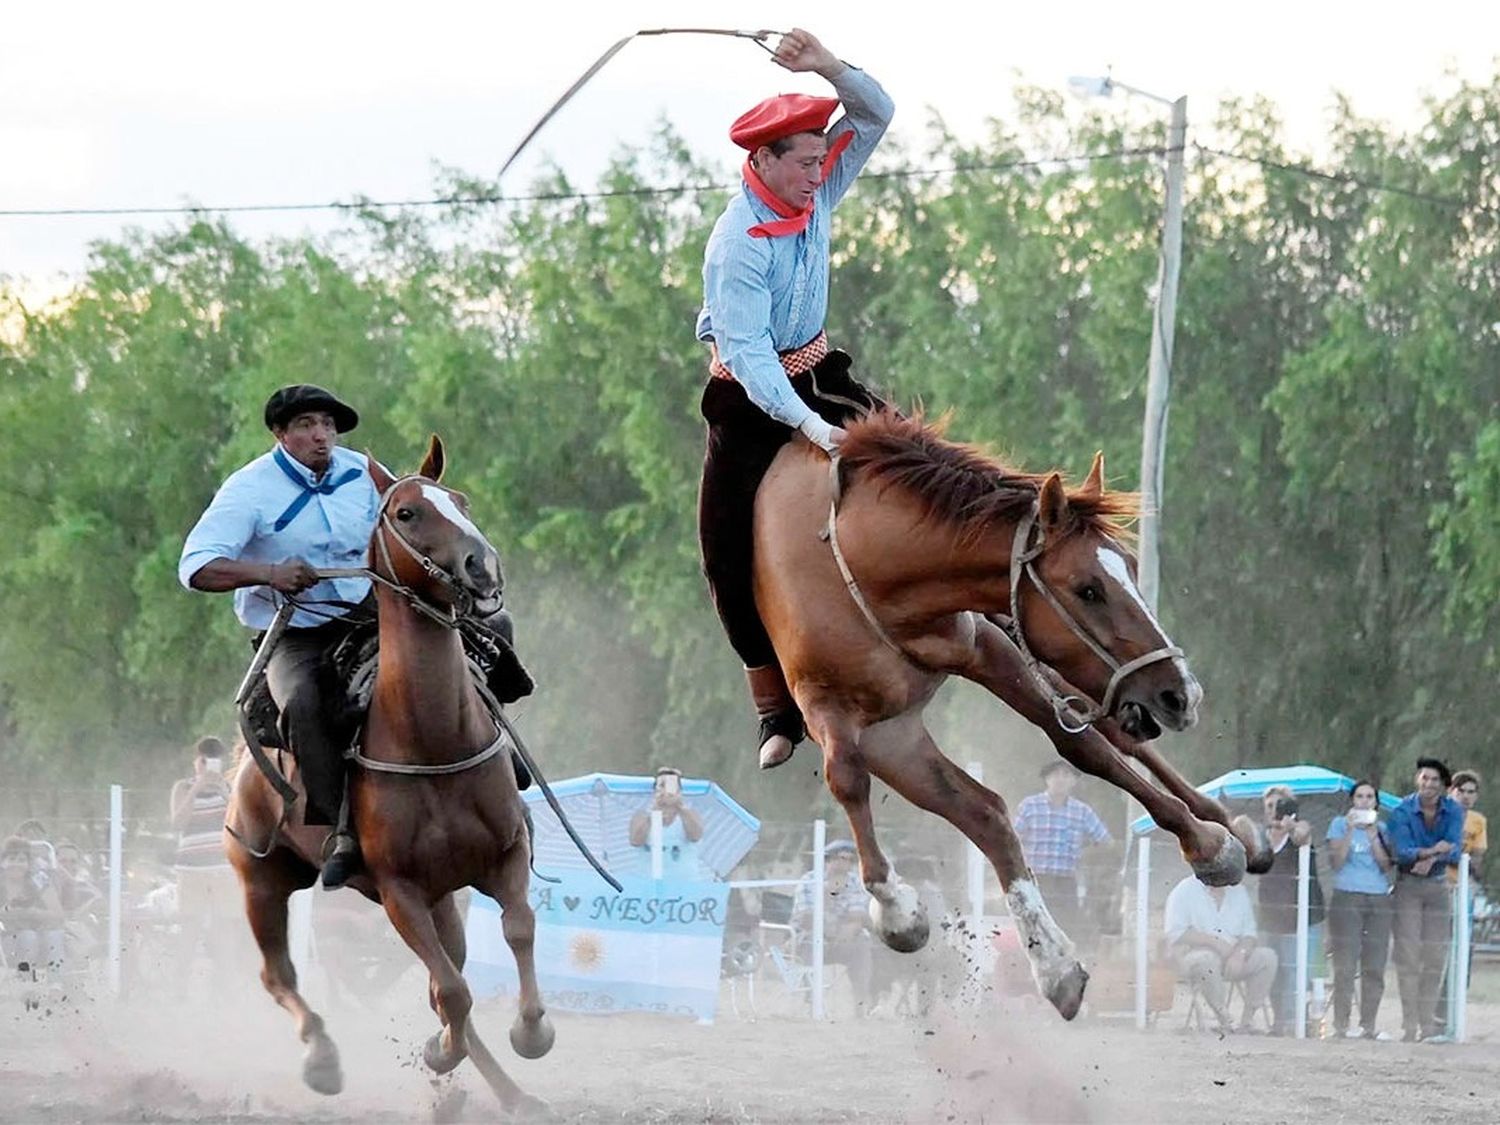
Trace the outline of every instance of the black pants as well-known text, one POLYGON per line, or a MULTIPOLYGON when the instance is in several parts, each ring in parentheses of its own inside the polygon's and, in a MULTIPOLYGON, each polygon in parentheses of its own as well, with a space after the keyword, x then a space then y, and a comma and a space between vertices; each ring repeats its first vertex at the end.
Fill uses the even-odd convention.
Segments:
MULTIPOLYGON (((703 392, 701 410, 709 429, 699 496, 699 535, 703 569, 713 602, 732 646, 748 669, 772 664, 777 658, 754 601, 752 556, 754 503, 758 487, 778 452, 795 431, 767 415, 749 399, 741 385, 732 379, 713 378, 703 392)), ((793 389, 830 425, 840 426, 870 410, 884 407, 884 402, 850 375, 851 359, 845 352, 831 351, 813 371, 791 378, 793 389)))
POLYGON ((1335 1028, 1341 1032, 1350 1026, 1356 976, 1359 982, 1360 1025, 1369 1033, 1374 1034, 1378 1010, 1383 996, 1394 914, 1392 895, 1335 891, 1329 905, 1327 920, 1334 968, 1333 1003, 1335 1028))
POLYGON ((266 668, 269 691, 281 712, 282 729, 294 754, 307 794, 304 824, 325 825, 336 823, 343 793, 346 768, 344 736, 334 710, 343 702, 333 697, 341 687, 334 685, 325 665, 325 655, 356 626, 346 621, 335 620, 313 628, 288 628, 283 634, 266 668))

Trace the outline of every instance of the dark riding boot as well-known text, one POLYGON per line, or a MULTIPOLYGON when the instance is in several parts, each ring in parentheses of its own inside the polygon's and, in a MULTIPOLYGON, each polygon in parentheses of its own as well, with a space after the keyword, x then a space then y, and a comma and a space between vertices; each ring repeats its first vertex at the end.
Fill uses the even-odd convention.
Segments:
POLYGON ((350 829, 348 789, 346 780, 343 799, 340 806, 336 827, 327 839, 324 850, 328 852, 322 867, 321 880, 325 889, 335 889, 345 884, 363 865, 357 838, 350 829))
POLYGON ((805 732, 802 715, 791 695, 779 664, 773 663, 760 667, 746 669, 746 676, 759 720, 759 765, 761 769, 770 769, 788 760, 797 744, 803 739, 805 732))
POLYGON ((356 837, 346 830, 340 830, 331 835, 332 848, 322 867, 321 882, 325 889, 335 889, 342 886, 362 868, 362 858, 356 837))

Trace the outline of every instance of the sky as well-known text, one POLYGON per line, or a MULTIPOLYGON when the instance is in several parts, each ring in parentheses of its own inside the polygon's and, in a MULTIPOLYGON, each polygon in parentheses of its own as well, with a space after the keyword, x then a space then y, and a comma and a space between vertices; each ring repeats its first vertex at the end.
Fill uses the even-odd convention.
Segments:
MULTIPOLYGON (((1312 0, 1031 3, 873 0, 756 5, 718 0, 560 3, 285 0, 85 4, 54 0, 46 4, 7 4, 0 54, 0 209, 298 203, 430 196, 439 165, 489 177, 547 106, 610 44, 636 29, 666 26, 807 28, 841 57, 877 76, 898 105, 894 133, 915 141, 934 110, 962 137, 977 136, 989 116, 1008 117, 1015 83, 1066 87, 1067 76, 1105 73, 1165 97, 1188 96, 1190 122, 1206 122, 1220 98, 1264 94, 1279 106, 1293 145, 1315 155, 1339 92, 1362 114, 1408 128, 1419 117, 1422 95, 1450 91, 1457 75, 1488 82, 1500 67, 1500 3, 1430 0, 1420 5, 1312 0)), ((696 35, 631 42, 550 124, 504 181, 507 192, 523 191, 543 160, 555 161, 585 187, 622 144, 642 143, 665 114, 698 153, 722 160, 727 179, 736 161, 724 135, 729 121, 763 96, 789 90, 826 91, 817 75, 789 75, 751 43, 696 35)), ((165 217, 0 217, 0 275, 25 280, 24 291, 44 293, 87 268, 89 241, 116 236, 127 225, 162 226, 165 217)), ((235 228, 252 238, 318 233, 340 225, 336 215, 235 215, 235 228)), ((1117 95, 1109 110, 1144 116, 1161 108, 1117 95)))

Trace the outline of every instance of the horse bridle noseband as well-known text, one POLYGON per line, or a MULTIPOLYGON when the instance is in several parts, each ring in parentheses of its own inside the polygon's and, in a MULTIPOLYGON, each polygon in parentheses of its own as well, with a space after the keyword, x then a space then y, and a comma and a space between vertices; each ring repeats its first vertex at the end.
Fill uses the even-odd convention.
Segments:
POLYGON ((394 539, 398 547, 449 595, 452 600, 447 612, 424 598, 409 586, 401 583, 383 533, 375 538, 379 564, 389 573, 389 579, 379 573, 379 568, 370 568, 369 575, 406 599, 413 609, 425 616, 449 627, 456 628, 459 620, 472 616, 473 597, 452 572, 438 564, 409 541, 389 517, 388 506, 398 486, 413 480, 427 480, 418 474, 411 474, 395 480, 382 494, 377 527, 394 539))
MULTIPOLYGON (((1182 657, 1183 649, 1169 644, 1121 664, 1065 609, 1033 564, 1046 550, 1045 532, 1038 521, 1039 500, 1017 524, 1010 559, 1010 617, 995 619, 1018 650, 1031 679, 1051 705, 1060 727, 1075 735, 1110 714, 1116 693, 1125 679, 1142 668, 1158 662, 1182 657), (1058 692, 1031 649, 1020 622, 1020 587, 1028 577, 1055 613, 1112 673, 1102 700, 1097 704, 1081 696, 1058 692)), ((857 608, 880 640, 914 666, 930 672, 890 636, 875 615, 856 580, 839 545, 836 525, 842 490, 839 454, 830 455, 831 495, 828 520, 819 537, 828 542, 839 572, 857 608)))

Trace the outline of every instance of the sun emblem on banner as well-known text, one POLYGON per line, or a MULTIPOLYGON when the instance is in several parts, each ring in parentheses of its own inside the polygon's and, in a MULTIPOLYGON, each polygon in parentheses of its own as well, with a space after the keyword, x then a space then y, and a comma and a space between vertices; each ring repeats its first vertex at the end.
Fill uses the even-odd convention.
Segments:
POLYGON ((605 957, 603 940, 597 932, 584 931, 574 935, 569 944, 569 960, 573 967, 583 972, 589 973, 596 972, 602 967, 605 957))

